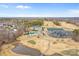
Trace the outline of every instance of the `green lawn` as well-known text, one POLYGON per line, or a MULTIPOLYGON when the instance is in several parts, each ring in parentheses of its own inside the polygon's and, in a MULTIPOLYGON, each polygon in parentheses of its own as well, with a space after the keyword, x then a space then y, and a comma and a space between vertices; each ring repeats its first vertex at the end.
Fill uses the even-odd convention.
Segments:
POLYGON ((29 40, 28 43, 30 43, 34 45, 37 43, 33 40, 29 40))
POLYGON ((66 50, 62 51, 63 56, 64 55, 71 56, 79 56, 79 50, 77 49, 69 49, 71 50, 66 50))

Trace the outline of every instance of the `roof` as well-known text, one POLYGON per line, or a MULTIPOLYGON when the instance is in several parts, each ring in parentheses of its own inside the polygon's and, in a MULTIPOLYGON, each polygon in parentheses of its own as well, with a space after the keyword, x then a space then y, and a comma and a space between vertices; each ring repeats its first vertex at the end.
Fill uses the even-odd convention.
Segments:
POLYGON ((65 30, 62 28, 46 28, 49 30, 65 30))

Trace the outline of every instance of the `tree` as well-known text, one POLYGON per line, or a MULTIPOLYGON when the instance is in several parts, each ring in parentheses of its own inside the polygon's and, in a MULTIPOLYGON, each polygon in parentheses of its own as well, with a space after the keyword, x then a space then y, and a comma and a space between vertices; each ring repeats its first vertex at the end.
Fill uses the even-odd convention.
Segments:
POLYGON ((37 26, 35 25, 42 26, 43 24, 43 20, 34 20, 30 23, 32 23, 32 26, 37 26))
POLYGON ((73 33, 72 39, 76 41, 79 41, 79 29, 75 29, 74 28, 73 33))
POLYGON ((76 29, 72 32, 76 35, 79 35, 79 29, 76 29))

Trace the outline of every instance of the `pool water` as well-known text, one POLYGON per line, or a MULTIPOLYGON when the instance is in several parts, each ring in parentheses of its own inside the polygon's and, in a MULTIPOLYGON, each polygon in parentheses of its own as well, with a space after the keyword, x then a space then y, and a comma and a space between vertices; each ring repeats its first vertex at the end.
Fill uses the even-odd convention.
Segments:
POLYGON ((30 34, 37 34, 39 33, 35 31, 31 31, 31 32, 28 33, 30 34))
POLYGON ((26 32, 25 35, 31 35, 29 36, 38 35, 41 33, 37 31, 29 31, 31 32, 26 32))

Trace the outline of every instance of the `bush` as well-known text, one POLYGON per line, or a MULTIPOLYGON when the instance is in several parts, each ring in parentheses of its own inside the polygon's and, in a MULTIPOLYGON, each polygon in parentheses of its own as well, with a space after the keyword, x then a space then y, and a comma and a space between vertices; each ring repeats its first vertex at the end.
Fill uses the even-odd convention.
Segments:
POLYGON ((57 21, 54 21, 53 23, 58 26, 62 25, 57 21))
POLYGON ((70 21, 66 21, 66 23, 72 23, 70 21))
POLYGON ((72 39, 76 41, 77 42, 79 42, 79 29, 75 29, 74 31, 73 29, 73 34, 72 39))
POLYGON ((73 29, 73 33, 76 33, 74 34, 79 35, 79 29, 75 29, 74 31, 73 29))
POLYGON ((33 40, 31 40, 29 41, 28 42, 35 45, 37 43, 33 40))

